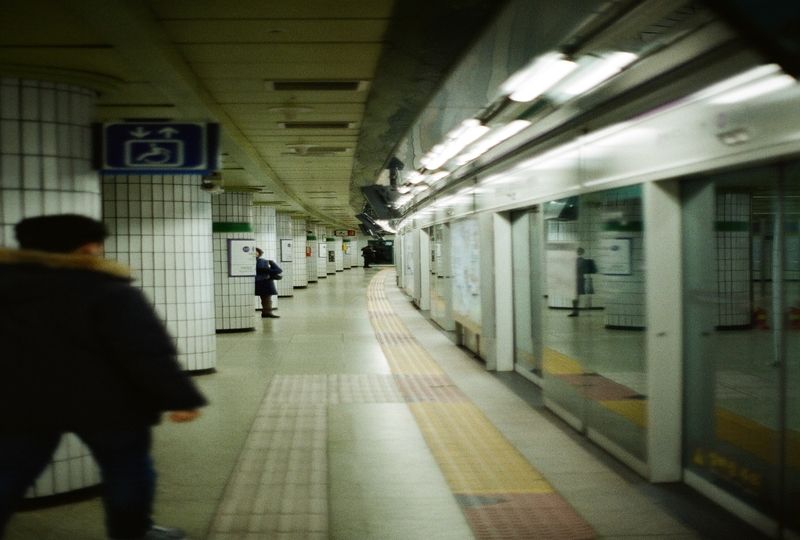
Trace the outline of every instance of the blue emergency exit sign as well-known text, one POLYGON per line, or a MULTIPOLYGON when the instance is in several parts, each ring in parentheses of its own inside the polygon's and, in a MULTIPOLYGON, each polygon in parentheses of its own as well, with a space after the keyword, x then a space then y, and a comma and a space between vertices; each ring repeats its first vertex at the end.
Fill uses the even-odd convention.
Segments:
POLYGON ((219 135, 218 125, 194 122, 173 123, 169 122, 112 122, 98 126, 96 141, 98 168, 103 172, 109 174, 208 174, 218 169, 219 135))

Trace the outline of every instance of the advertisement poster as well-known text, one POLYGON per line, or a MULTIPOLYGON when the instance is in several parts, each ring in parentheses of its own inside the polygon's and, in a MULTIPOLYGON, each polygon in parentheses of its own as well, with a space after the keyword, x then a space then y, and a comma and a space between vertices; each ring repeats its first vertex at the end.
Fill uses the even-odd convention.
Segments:
POLYGON ((256 268, 255 239, 227 239, 228 265, 228 273, 229 277, 251 277, 256 275, 256 268))
POLYGON ((321 258, 326 258, 327 256, 327 244, 325 243, 319 243, 318 246, 318 257, 321 258))
POLYGON ((280 255, 280 262, 292 262, 293 258, 293 240, 289 239, 281 239, 280 242, 281 246, 280 255))
POLYGON ((632 271, 631 262, 631 238, 617 238, 615 239, 603 239, 600 241, 601 255, 598 265, 601 273, 605 275, 631 275, 632 271))

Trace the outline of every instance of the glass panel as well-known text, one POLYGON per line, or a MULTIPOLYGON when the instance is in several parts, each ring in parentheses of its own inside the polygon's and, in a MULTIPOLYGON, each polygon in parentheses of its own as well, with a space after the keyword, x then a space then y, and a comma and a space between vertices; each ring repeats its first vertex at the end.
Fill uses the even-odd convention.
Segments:
POLYGON ((781 359, 784 346, 784 288, 792 274, 788 268, 786 227, 781 223, 785 211, 778 167, 764 167, 724 174, 683 183, 684 242, 685 376, 685 439, 684 458, 687 468, 768 515, 777 516, 781 495, 782 459, 781 455, 782 423, 781 359))
POLYGON ((534 340, 541 334, 534 329, 534 321, 540 317, 534 315, 535 308, 538 316, 539 305, 534 308, 532 293, 533 277, 533 268, 531 254, 531 221, 536 219, 536 215, 527 211, 512 214, 512 244, 514 323, 514 354, 516 370, 541 376, 541 372, 539 364, 539 356, 534 340))
POLYGON ((431 255, 432 259, 431 270, 431 318, 445 330, 452 331, 454 327, 452 316, 450 254, 449 225, 441 224, 431 228, 431 255))
POLYGON ((587 429, 639 460, 645 461, 646 419, 644 337, 644 247, 640 188, 636 186, 574 197, 545 204, 543 209, 545 290, 547 301, 543 315, 543 356, 545 397, 565 411, 578 426, 587 429))
POLYGON ((456 321, 475 335, 480 334, 481 322, 480 265, 480 252, 478 219, 470 218, 451 223, 451 260, 453 275, 452 284, 453 306, 453 316, 456 321))
POLYGON ((800 454, 800 163, 784 168, 783 184, 784 246, 785 329, 785 390, 786 394, 785 409, 785 423, 786 427, 784 443, 785 454, 784 499, 784 516, 787 528, 800 534, 800 454))

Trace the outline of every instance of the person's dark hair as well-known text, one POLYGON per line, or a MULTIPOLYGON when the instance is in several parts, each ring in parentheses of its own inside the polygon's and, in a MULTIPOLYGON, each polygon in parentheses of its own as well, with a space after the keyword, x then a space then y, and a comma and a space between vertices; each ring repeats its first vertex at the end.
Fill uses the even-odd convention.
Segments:
POLYGON ((109 235, 103 223, 88 217, 74 214, 60 214, 58 215, 39 216, 24 219, 15 225, 15 236, 21 248, 51 252, 64 253, 69 253, 87 243, 102 242, 109 235))
POLYGON ((256 246, 255 250, 258 256, 260 257, 264 252, 263 250, 257 247, 256 246))

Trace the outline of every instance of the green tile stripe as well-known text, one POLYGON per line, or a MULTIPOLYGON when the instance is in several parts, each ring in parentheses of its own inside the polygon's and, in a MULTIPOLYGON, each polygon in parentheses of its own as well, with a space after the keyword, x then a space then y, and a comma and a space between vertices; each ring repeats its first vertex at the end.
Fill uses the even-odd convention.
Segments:
POLYGON ((212 232, 217 233, 234 233, 253 232, 251 224, 246 222, 212 222, 212 232))
POLYGON ((720 232, 749 232, 750 228, 750 222, 719 221, 715 221, 715 231, 720 232))

